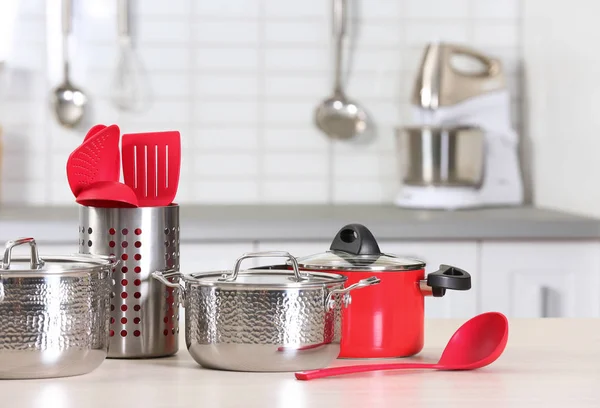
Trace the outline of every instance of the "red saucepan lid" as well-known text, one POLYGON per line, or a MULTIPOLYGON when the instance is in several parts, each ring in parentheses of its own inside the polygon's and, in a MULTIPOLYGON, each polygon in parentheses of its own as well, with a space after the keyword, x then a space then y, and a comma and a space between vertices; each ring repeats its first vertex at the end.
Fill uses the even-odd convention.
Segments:
POLYGON ((425 262, 420 260, 399 257, 381 252, 377 242, 370 230, 361 224, 350 224, 342 227, 333 240, 329 251, 304 257, 298 259, 298 264, 302 269, 319 270, 360 271, 406 271, 422 269, 425 267, 425 262))

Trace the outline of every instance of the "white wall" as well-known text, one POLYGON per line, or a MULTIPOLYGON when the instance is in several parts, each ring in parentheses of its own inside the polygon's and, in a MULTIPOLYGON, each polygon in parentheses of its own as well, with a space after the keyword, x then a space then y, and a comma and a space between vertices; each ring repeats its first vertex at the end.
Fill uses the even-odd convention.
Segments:
POLYGON ((183 133, 184 153, 179 201, 183 203, 296 203, 390 202, 397 188, 393 127, 410 121, 408 102, 415 70, 426 42, 436 39, 465 43, 504 60, 514 98, 514 122, 519 123, 520 1, 512 0, 349 0, 354 6, 352 71, 347 81, 349 95, 364 104, 373 116, 379 131, 377 141, 365 146, 330 142, 312 126, 312 110, 330 91, 330 1, 321 0, 173 0, 138 0, 137 20, 138 54, 148 75, 145 86, 153 95, 151 110, 140 114, 124 114, 110 105, 111 82, 118 56, 115 20, 115 0, 75 0, 76 18, 73 40, 73 82, 86 89, 94 109, 83 129, 73 132, 60 128, 48 108, 49 91, 61 80, 59 0, 21 0, 11 51, 0 85, 0 124, 4 130, 5 151, 2 174, 2 201, 7 203, 60 204, 74 201, 66 183, 65 166, 67 155, 79 144, 86 129, 96 123, 117 123, 124 132, 177 129, 183 133))
POLYGON ((525 73, 525 104, 527 133, 531 139, 533 152, 534 198, 539 205, 573 211, 594 216, 600 216, 600 58, 598 50, 600 31, 597 18, 600 12, 600 3, 593 0, 561 1, 529 0, 524 2, 523 35, 523 50, 525 73))

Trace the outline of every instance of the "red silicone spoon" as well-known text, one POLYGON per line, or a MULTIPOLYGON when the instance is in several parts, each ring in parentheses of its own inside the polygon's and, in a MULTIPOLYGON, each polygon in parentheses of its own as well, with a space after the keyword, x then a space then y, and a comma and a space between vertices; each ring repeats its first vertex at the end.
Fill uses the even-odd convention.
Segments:
POLYGON ((87 141, 88 140, 94 135, 102 130, 104 130, 107 126, 102 124, 98 124, 96 125, 95 125, 88 130, 88 132, 85 137, 83 142, 87 141))
POLYGON ((138 200, 134 191, 128 186, 117 181, 101 181, 92 184, 84 188, 79 194, 76 199, 76 203, 89 207, 112 208, 133 208, 138 207, 138 200))
POLYGON ((87 136, 83 143, 74 150, 68 158, 66 167, 68 183, 75 197, 85 188, 96 182, 109 180, 118 181, 120 177, 120 167, 115 166, 118 161, 115 156, 120 155, 119 148, 120 131, 118 125, 111 125, 92 134, 87 136))
MULTIPOLYGON (((83 143, 84 143, 98 133, 103 130, 107 128, 107 126, 102 124, 97 124, 90 128, 84 139, 83 143)), ((115 152, 115 170, 117 173, 117 181, 120 177, 121 161, 121 154, 118 148, 115 152)))
POLYGON ((363 372, 387 370, 411 369, 462 370, 478 369, 493 363, 503 352, 506 346, 508 338, 508 320, 503 314, 496 312, 489 312, 478 315, 464 323, 453 335, 446 346, 438 363, 402 363, 374 364, 334 367, 300 372, 295 373, 295 377, 299 380, 308 380, 326 377, 363 372))

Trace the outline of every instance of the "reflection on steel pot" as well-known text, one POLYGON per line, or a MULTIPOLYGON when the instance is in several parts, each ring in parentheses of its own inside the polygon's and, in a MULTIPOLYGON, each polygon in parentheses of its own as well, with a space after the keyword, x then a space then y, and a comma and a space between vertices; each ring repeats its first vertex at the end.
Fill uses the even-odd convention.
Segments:
POLYGON ((0 379, 18 379, 63 377, 85 374, 97 368, 106 359, 108 348, 111 271, 119 264, 113 257, 82 255, 40 257, 34 238, 23 238, 7 242, 0 270, 0 379), (14 246, 28 244, 32 254, 28 257, 11 257, 14 246))
POLYGON ((294 371, 325 367, 339 356, 340 348, 342 309, 349 306, 351 290, 379 283, 379 279, 372 277, 363 279, 344 289, 346 277, 337 274, 323 273, 300 273, 295 258, 286 252, 246 253, 238 259, 233 270, 229 273, 217 272, 195 273, 187 276, 174 272, 154 272, 152 276, 170 287, 181 287, 186 311, 186 341, 188 350, 197 363, 207 368, 240 371, 294 371), (257 269, 240 271, 241 262, 245 259, 257 257, 288 257, 293 270, 274 271, 257 269))
POLYGON ((377 276, 382 283, 371 290, 358 292, 353 298, 353 307, 344 311, 340 358, 388 358, 410 356, 422 351, 424 338, 424 296, 443 297, 447 290, 469 290, 471 286, 471 276, 466 272, 453 266, 441 265, 439 270, 425 275, 425 263, 418 260, 408 259, 382 253, 373 235, 365 226, 358 224, 351 224, 342 228, 335 237, 330 247, 330 251, 297 259, 300 270, 308 273, 321 272, 337 273, 347 277, 347 284, 353 284, 368 276, 377 276))

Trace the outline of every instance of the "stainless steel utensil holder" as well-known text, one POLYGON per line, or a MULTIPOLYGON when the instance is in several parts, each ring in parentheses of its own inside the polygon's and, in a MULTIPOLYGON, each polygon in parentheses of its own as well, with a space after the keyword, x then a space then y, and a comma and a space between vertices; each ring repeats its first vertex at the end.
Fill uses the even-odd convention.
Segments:
POLYGON ((151 273, 156 271, 172 270, 178 272, 180 255, 179 250, 179 205, 173 204, 165 207, 119 208, 100 208, 81 206, 79 210, 79 252, 84 254, 107 255, 114 255, 122 262, 113 273, 111 300, 110 335, 108 358, 149 358, 173 355, 178 351, 179 337, 179 289, 168 287, 151 278, 151 273))

